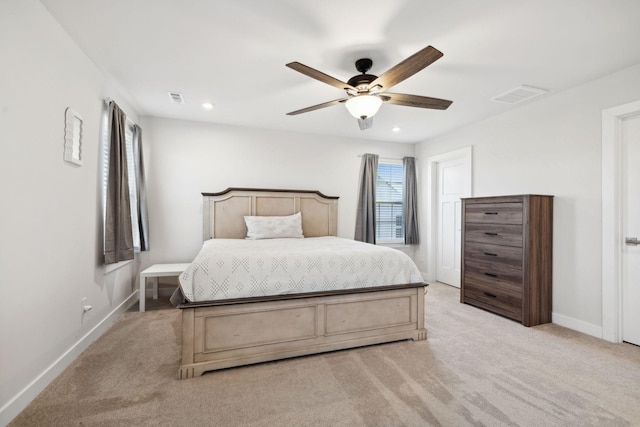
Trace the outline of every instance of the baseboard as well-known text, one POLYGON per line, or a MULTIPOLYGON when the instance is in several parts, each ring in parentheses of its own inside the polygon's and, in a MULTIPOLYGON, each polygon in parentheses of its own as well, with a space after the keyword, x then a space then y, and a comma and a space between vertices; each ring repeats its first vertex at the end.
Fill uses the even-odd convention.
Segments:
POLYGON ((22 390, 0 409, 0 426, 5 426, 27 407, 30 402, 41 392, 59 375, 86 349, 112 326, 118 320, 119 316, 125 312, 138 301, 138 293, 136 289, 131 295, 81 338, 22 390))
POLYGON ((603 331, 602 326, 592 324, 579 320, 563 315, 555 313, 552 313, 552 323, 589 335, 599 338, 603 338, 603 331))

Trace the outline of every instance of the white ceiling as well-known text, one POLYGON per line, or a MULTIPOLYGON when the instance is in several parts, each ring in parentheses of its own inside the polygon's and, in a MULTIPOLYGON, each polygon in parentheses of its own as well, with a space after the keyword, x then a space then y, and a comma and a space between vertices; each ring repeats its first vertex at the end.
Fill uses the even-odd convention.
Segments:
POLYGON ((519 106, 496 103, 490 99, 522 84, 550 90, 548 94, 527 102, 532 102, 640 62, 640 0, 313 0, 40 0, 90 58, 131 96, 130 100, 141 115, 397 142, 417 142, 519 106), (287 62, 298 61, 344 81, 357 74, 354 60, 368 56, 375 62, 370 73, 378 75, 429 44, 445 53, 441 59, 394 87, 392 91, 448 99, 454 102, 448 110, 440 111, 384 104, 374 119, 374 127, 362 132, 342 104, 296 116, 286 116, 287 112, 343 97, 344 92, 285 67, 287 62), (167 91, 182 92, 186 105, 171 104, 167 91), (200 107, 205 100, 216 105, 209 112, 200 107), (392 133, 394 125, 402 129, 392 133))

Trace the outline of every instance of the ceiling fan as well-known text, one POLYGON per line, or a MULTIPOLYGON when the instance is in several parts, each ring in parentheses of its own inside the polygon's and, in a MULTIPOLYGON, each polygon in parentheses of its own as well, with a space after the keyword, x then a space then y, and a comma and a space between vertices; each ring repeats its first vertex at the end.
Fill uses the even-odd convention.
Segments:
POLYGON ((357 119, 361 130, 372 127, 373 117, 383 103, 422 108, 445 110, 451 105, 452 101, 436 98, 414 95, 385 92, 390 88, 425 68, 443 56, 442 52, 431 46, 428 46, 399 63, 379 76, 367 74, 373 65, 372 59, 364 58, 357 60, 355 64, 356 68, 361 74, 350 78, 347 83, 298 62, 293 62, 286 64, 287 67, 327 84, 346 91, 347 97, 341 98, 287 113, 287 115, 296 115, 324 108, 341 103, 345 103, 346 107, 352 116, 357 119))

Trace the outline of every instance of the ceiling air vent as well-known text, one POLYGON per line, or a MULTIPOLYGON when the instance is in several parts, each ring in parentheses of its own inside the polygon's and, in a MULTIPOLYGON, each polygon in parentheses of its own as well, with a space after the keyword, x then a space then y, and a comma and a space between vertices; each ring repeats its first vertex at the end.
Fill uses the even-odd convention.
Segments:
POLYGON ((185 104, 184 99, 181 93, 173 92, 168 92, 168 94, 173 103, 180 104, 185 104))
POLYGON ((491 99, 494 101, 504 103, 512 104, 516 104, 530 99, 543 94, 547 92, 547 90, 533 87, 529 86, 522 85, 498 96, 491 99))

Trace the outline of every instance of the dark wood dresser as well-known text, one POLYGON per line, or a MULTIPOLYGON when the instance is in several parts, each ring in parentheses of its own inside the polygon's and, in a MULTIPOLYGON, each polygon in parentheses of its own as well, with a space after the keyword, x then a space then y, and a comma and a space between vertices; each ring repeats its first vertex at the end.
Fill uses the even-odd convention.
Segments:
POLYGON ((527 327, 551 322, 552 296, 552 272, 553 196, 533 195, 517 195, 513 196, 462 198, 462 247, 463 259, 461 273, 461 301, 520 322, 527 327))

